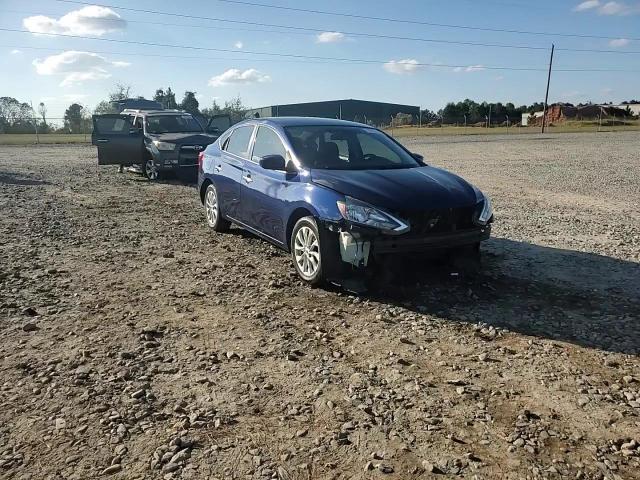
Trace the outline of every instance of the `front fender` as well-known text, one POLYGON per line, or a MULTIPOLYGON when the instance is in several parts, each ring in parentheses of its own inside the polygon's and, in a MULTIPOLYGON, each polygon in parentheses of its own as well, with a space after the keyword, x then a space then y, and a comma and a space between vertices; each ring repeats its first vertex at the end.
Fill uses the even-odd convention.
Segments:
POLYGON ((342 218, 337 206, 337 202, 344 199, 344 195, 325 187, 310 183, 305 183, 301 197, 291 203, 290 213, 297 209, 304 208, 311 212, 314 217, 322 221, 329 221, 336 222, 341 220, 342 218))

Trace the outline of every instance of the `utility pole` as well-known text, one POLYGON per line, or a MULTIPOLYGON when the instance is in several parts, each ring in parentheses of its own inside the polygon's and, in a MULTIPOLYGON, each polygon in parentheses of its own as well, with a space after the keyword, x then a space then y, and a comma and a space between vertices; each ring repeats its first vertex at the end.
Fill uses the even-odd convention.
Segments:
POLYGON ((36 143, 39 144, 39 139, 38 124, 37 126, 38 120, 36 116, 35 117, 36 114, 35 109, 34 111, 32 103, 30 100, 31 111, 33 112, 34 118, 33 116, 35 130, 36 138, 36 143))
POLYGON ((550 82, 552 70, 554 51, 554 44, 552 44, 549 66, 548 75, 545 98, 543 116, 542 125, 542 129, 541 133, 545 133, 546 121, 546 117, 548 106, 548 98, 550 82))

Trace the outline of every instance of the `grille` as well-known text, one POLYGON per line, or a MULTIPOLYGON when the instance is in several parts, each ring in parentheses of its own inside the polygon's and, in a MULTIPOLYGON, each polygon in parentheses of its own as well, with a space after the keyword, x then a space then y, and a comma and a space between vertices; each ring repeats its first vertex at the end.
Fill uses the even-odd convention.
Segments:
POLYGON ((197 145, 182 145, 180 148, 181 152, 189 153, 193 153, 197 154, 198 153, 206 148, 205 146, 197 145))
POLYGON ((411 227, 409 235, 416 236, 423 236, 429 234, 435 234, 451 232, 473 228, 474 226, 473 219, 475 207, 465 207, 461 208, 441 209, 434 209, 417 212, 406 212, 401 218, 408 220, 411 227))
POLYGON ((204 150, 205 146, 188 145, 184 145, 180 147, 179 165, 196 165, 198 160, 198 154, 204 150))

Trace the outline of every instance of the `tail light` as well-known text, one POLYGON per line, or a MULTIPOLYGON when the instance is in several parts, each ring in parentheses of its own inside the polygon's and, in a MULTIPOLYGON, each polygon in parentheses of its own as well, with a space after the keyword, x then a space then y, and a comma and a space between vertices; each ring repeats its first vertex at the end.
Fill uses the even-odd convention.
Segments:
POLYGON ((204 152, 200 152, 198 155, 198 169, 201 170, 202 170, 203 161, 204 157, 204 152))

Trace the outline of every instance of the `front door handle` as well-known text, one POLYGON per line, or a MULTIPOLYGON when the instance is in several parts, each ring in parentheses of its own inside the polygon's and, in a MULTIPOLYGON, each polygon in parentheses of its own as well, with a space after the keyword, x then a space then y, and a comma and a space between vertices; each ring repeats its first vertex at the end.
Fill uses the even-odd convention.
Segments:
POLYGON ((97 143, 108 143, 109 141, 109 139, 99 139, 98 138, 97 143))
POLYGON ((250 183, 253 182, 253 181, 250 174, 247 174, 242 177, 243 179, 246 183, 250 183))

